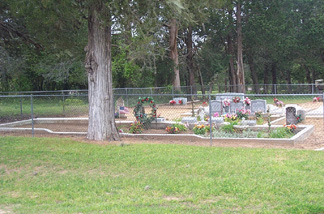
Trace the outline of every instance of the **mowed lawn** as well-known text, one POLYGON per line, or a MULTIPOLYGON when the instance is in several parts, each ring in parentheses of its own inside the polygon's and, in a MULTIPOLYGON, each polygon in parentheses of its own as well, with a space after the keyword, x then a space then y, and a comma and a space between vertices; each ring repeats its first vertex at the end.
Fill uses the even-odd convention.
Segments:
POLYGON ((143 144, 121 146, 117 145, 99 145, 76 142, 69 139, 9 137, 0 137, 0 213, 324 213, 324 152, 293 150, 201 147, 195 146, 143 144))

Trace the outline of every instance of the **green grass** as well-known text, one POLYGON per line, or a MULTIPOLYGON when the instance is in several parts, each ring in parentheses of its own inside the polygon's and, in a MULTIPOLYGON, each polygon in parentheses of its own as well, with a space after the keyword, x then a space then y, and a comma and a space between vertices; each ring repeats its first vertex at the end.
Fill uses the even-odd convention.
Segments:
MULTIPOLYGON (((71 115, 86 114, 88 110, 87 97, 73 98, 65 98, 63 103, 63 97, 33 97, 33 112, 35 116, 48 116, 67 115, 71 115)), ((21 114, 26 115, 31 115, 31 98, 21 98, 23 99, 17 98, 1 98, 0 107, 0 117, 19 117, 21 114)))
POLYGON ((120 146, 108 145, 104 146, 75 142, 68 139, 38 138, 0 137, 0 211, 10 211, 14 213, 324 213, 324 157, 323 152, 292 150, 225 148, 218 148, 175 145, 138 145, 120 146))

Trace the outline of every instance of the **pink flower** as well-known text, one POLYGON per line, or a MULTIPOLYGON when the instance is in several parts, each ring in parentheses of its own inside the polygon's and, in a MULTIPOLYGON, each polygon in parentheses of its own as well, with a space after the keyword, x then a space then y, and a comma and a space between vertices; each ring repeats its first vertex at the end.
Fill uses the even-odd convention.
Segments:
POLYGON ((251 104, 251 100, 247 97, 244 99, 244 103, 247 105, 250 105, 251 104))
POLYGON ((214 113, 213 117, 214 116, 215 117, 219 117, 219 113, 218 112, 214 113))

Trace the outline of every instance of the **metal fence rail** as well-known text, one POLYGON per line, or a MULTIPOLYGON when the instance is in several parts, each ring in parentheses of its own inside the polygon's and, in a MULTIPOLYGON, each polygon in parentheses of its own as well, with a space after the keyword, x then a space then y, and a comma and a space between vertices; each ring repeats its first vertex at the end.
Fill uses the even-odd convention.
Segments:
MULTIPOLYGON (((208 133, 211 140, 218 135, 228 136, 222 132, 220 128, 213 118, 223 115, 226 120, 226 115, 237 116, 242 109, 251 111, 247 117, 250 120, 257 120, 256 112, 260 110, 265 118, 268 110, 272 117, 277 118, 283 118, 286 116, 286 107, 294 107, 297 115, 298 110, 302 110, 309 117, 316 117, 323 118, 323 93, 311 94, 230 94, 229 93, 219 94, 214 93, 208 94, 175 93, 168 91, 163 88, 155 89, 149 89, 145 88, 140 90, 136 89, 132 90, 125 89, 121 90, 114 94, 115 114, 116 121, 120 124, 119 128, 125 132, 129 132, 129 124, 122 124, 126 121, 135 121, 138 119, 134 113, 134 107, 139 103, 139 98, 143 99, 149 97, 153 99, 157 109, 156 116, 171 124, 176 123, 181 123, 186 124, 190 118, 194 118, 196 124, 203 124, 212 128, 213 131, 208 133), (235 104, 232 98, 236 96, 240 96, 240 102, 235 104), (252 103, 250 107, 243 101, 248 97, 252 103), (230 102, 228 109, 225 103, 226 101, 230 102), (256 106, 257 102, 260 107, 256 106), (122 110, 119 105, 123 106, 122 110)), ((20 128, 33 135, 37 134, 36 130, 43 128, 57 132, 86 133, 87 129, 88 107, 88 95, 85 90, 81 92, 62 91, 58 93, 46 94, 38 94, 0 95, 0 131, 4 128, 13 127, 20 128), (44 118, 56 118, 46 122, 44 118), (60 118, 67 118, 63 123, 60 118), (72 118, 79 122, 72 122, 72 118), (31 121, 27 123, 20 121, 31 121)), ((149 103, 143 102, 143 114, 150 115, 152 108, 149 103)), ((158 128, 157 119, 150 128, 158 128)), ((189 128, 193 129, 194 124, 189 128)), ((285 118, 281 121, 285 123, 285 118)), ((206 133, 204 136, 208 137, 206 133)))
MULTIPOLYGON (((179 88, 175 88, 171 86, 167 87, 157 87, 135 88, 114 88, 114 94, 118 95, 133 94, 145 94, 150 95, 157 94, 171 94, 175 96, 182 94, 206 94, 207 97, 210 92, 212 94, 234 92, 238 91, 244 86, 240 85, 214 85, 208 86, 195 85, 193 86, 182 86, 179 88)), ((259 84, 255 85, 249 84, 245 84, 245 93, 248 94, 313 94, 323 93, 318 90, 314 84, 259 84)), ((53 94, 57 95, 61 94, 63 95, 86 94, 88 93, 88 90, 58 90, 54 91, 32 91, 0 92, 0 95, 49 95, 53 94)))

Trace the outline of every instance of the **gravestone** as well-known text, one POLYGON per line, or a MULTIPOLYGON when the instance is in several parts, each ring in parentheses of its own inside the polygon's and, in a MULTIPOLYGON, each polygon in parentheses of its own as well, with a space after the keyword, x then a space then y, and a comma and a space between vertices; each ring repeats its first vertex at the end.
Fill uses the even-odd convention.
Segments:
POLYGON ((124 107, 124 99, 123 101, 122 97, 119 97, 116 101, 115 109, 118 110, 120 106, 121 107, 124 107))
MULTIPOLYGON (((222 117, 211 117, 212 124, 213 123, 220 124, 224 123, 224 118, 222 117)), ((210 117, 208 120, 208 124, 210 121, 210 117)))
POLYGON ((302 110, 298 110, 297 113, 297 115, 300 115, 300 119, 303 121, 306 120, 306 111, 301 109, 302 110))
POLYGON ((287 107, 286 110, 286 124, 288 125, 293 124, 297 124, 296 112, 296 108, 294 107, 287 107))
POLYGON ((256 125, 256 120, 243 120, 241 123, 241 125, 254 126, 256 125))
POLYGON ((216 114, 216 112, 220 115, 222 114, 222 110, 223 106, 222 107, 222 102, 217 100, 212 100, 210 103, 211 109, 211 113, 213 116, 215 112, 216 114))
POLYGON ((195 117, 183 117, 181 121, 181 122, 185 124, 186 123, 190 124, 195 123, 197 123, 197 118, 195 117))
POLYGON ((251 100, 251 114, 254 114, 256 112, 260 112, 265 113, 267 111, 266 104, 266 100, 251 100))
POLYGON ((216 100, 222 100, 226 99, 226 98, 231 100, 231 102, 233 98, 236 97, 240 97, 241 100, 245 99, 244 98, 244 93, 223 93, 221 94, 216 94, 216 100))
POLYGON ((244 108, 244 104, 243 101, 241 101, 237 103, 234 103, 233 100, 230 104, 230 111, 231 113, 235 113, 240 110, 244 108))
POLYGON ((177 97, 179 98, 175 98, 172 100, 176 101, 176 104, 180 104, 179 101, 181 100, 183 105, 186 105, 187 103, 187 98, 181 97, 177 97))

